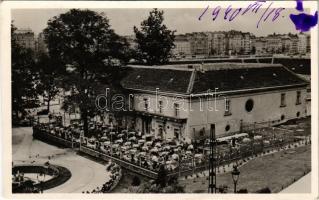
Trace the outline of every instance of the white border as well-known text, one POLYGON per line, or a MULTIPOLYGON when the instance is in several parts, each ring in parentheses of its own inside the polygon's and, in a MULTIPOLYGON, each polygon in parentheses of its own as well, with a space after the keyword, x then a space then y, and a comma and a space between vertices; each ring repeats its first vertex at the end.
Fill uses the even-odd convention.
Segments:
MULTIPOLYGON (((185 2, 179 1, 154 1, 150 2, 144 1, 121 1, 117 2, 113 1, 102 2, 90 1, 57 1, 53 2, 47 1, 36 1, 32 2, 22 1, 17 2, 2 2, 0 5, 0 48, 1 92, 2 101, 1 108, 1 116, 3 120, 2 124, 3 138, 2 142, 3 162, 1 167, 3 176, 2 181, 4 194, 6 198, 24 199, 28 198, 33 199, 41 199, 45 198, 56 199, 74 199, 83 198, 94 199, 98 198, 119 199, 130 199, 147 200, 151 198, 155 200, 160 199, 212 199, 212 194, 112 194, 27 194, 11 194, 11 162, 12 158, 11 133, 11 80, 10 38, 11 9, 24 8, 96 8, 152 8, 156 7, 161 8, 203 8, 209 5, 219 5, 222 7, 226 7, 231 4, 235 7, 241 7, 249 5, 247 1, 238 1, 230 3, 229 1, 218 2, 206 1, 189 1, 185 2)), ((318 91, 318 24, 317 27, 312 29, 311 34, 311 71, 312 119, 312 176, 311 178, 312 182, 311 193, 307 194, 248 194, 215 194, 213 199, 224 199, 267 200, 271 199, 286 200, 295 200, 316 199, 318 196, 318 91)), ((293 8, 296 6, 295 1, 276 1, 276 6, 280 7, 293 8)), ((316 1, 304 1, 304 8, 310 8, 312 13, 316 10, 318 6, 316 1)))

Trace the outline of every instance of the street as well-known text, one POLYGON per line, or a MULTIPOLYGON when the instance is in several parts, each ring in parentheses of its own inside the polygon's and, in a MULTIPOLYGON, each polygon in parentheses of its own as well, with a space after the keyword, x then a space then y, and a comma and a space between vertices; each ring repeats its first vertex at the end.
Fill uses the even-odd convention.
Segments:
POLYGON ((65 149, 56 147, 37 140, 33 140, 31 127, 23 127, 19 128, 13 128, 12 147, 13 162, 17 164, 22 163, 26 164, 35 161, 35 163, 40 163, 42 164, 48 161, 52 164, 60 165, 69 169, 72 173, 72 177, 65 183, 57 187, 44 191, 50 193, 79 193, 88 191, 92 191, 92 190, 102 186, 109 178, 109 174, 103 165, 78 155, 71 149, 65 149), (48 158, 50 155, 50 161, 48 158))

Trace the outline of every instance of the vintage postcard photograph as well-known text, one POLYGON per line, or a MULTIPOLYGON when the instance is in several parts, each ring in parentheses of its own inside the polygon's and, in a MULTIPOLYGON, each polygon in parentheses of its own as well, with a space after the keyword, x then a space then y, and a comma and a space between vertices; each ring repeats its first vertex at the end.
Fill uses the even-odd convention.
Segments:
POLYGON ((76 197, 122 199, 129 198, 144 199, 148 198, 209 199, 214 197, 220 199, 315 199, 318 195, 318 16, 316 1, 257 1, 150 2, 1 2, 1 67, 3 139, 3 184, 5 196, 9 198, 72 198, 76 197), (148 196, 155 193, 165 196, 148 196))

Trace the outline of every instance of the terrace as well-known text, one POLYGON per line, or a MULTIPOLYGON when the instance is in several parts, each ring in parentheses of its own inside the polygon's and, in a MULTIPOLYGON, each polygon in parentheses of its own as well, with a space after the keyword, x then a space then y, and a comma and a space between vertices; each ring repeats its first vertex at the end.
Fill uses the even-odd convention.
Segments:
MULTIPOLYGON (((91 137, 83 137, 83 124, 77 123, 66 127, 50 124, 38 124, 34 126, 34 130, 38 135, 47 134, 71 142, 74 146, 80 146, 80 150, 93 156, 107 160, 112 159, 123 167, 155 179, 161 165, 164 165, 169 175, 188 175, 207 170, 208 165, 209 147, 209 140, 205 140, 189 142, 176 140, 165 140, 155 137, 149 133, 144 135, 134 130, 129 130, 121 129, 112 125, 108 125, 97 122, 91 122, 89 130, 91 137)), ((269 127, 257 128, 249 132, 223 138, 219 138, 215 153, 218 166, 225 166, 237 161, 250 157, 261 155, 267 151, 276 150, 278 151, 283 150, 288 146, 292 146, 297 143, 310 141, 310 122, 309 118, 291 122, 275 127, 269 127)))

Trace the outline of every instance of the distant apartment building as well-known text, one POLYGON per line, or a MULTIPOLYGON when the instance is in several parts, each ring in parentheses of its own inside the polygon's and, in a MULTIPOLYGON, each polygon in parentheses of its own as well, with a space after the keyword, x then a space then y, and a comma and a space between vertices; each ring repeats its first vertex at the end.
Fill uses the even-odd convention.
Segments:
POLYGON ((256 39, 255 42, 255 50, 256 55, 262 55, 267 53, 267 43, 265 38, 264 37, 260 37, 256 39))
POLYGON ((44 53, 48 53, 48 49, 47 45, 45 41, 44 35, 43 33, 39 33, 38 38, 37 36, 36 47, 36 52, 39 54, 44 53))
POLYGON ((175 38, 174 44, 175 46, 172 51, 173 51, 173 55, 177 56, 178 57, 183 57, 190 56, 191 54, 191 44, 186 35, 176 35, 175 38))
POLYGON ((224 55, 228 52, 226 52, 227 42, 227 38, 225 32, 215 32, 211 34, 211 51, 210 49, 211 55, 224 55))
POLYGON ((190 33, 186 34, 187 37, 190 42, 191 52, 191 54, 195 56, 197 55, 201 56, 205 56, 209 55, 210 51, 210 42, 208 36, 208 34, 201 32, 196 32, 194 33, 190 33))
POLYGON ((276 34, 276 33, 263 37, 256 37, 252 34, 248 32, 244 32, 233 30, 227 32, 223 31, 209 32, 200 32, 188 33, 184 35, 177 35, 175 41, 175 47, 172 52, 176 55, 190 55, 194 57, 202 57, 219 56, 230 55, 228 56, 237 55, 248 55, 285 54, 289 55, 300 54, 305 54, 310 52, 310 35, 306 34, 276 34))
POLYGON ((310 54, 311 50, 311 44, 310 35, 307 35, 307 47, 306 45, 307 52, 309 52, 310 54))
POLYGON ((290 53, 290 52, 292 48, 292 42, 293 42, 291 38, 286 35, 282 37, 282 53, 290 53))
POLYGON ((15 31, 15 35, 14 35, 17 42, 17 43, 23 47, 33 49, 31 50, 35 50, 35 45, 36 45, 34 32, 30 29, 18 29, 15 31))
POLYGON ((269 53, 281 53, 282 51, 282 42, 280 36, 274 33, 275 34, 269 35, 265 38, 266 40, 267 46, 266 46, 268 54, 269 53))
POLYGON ((298 34, 298 45, 297 43, 298 53, 301 54, 306 54, 307 50, 307 36, 308 35, 302 33, 298 34))
POLYGON ((227 47, 229 54, 230 55, 234 55, 241 54, 245 51, 244 50, 242 42, 242 34, 236 31, 231 31, 229 32, 228 33, 228 43, 227 47))
POLYGON ((243 33, 245 32, 235 31, 233 30, 228 32, 227 37, 228 41, 227 42, 227 49, 229 53, 229 55, 246 54, 250 54, 251 52, 252 45, 251 42, 251 35, 249 32, 243 33))

